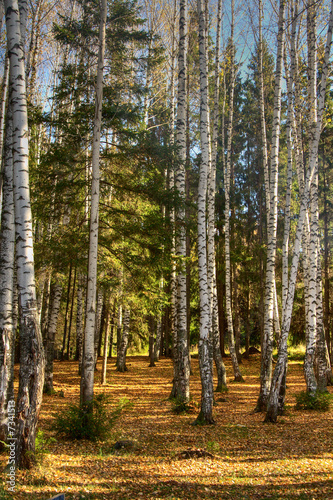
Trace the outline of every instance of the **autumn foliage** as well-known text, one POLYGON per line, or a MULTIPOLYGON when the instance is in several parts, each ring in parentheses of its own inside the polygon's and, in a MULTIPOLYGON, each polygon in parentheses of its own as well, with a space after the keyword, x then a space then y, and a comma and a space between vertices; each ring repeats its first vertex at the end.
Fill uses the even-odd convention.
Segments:
MULTIPOLYGON (((230 358, 226 359, 229 391, 215 394, 214 426, 192 426, 199 412, 201 392, 198 359, 192 359, 193 374, 190 380, 192 398, 187 413, 176 414, 169 399, 173 373, 171 360, 162 358, 155 368, 150 368, 146 357, 128 357, 128 373, 118 373, 112 360, 108 362, 108 385, 96 387, 96 395, 104 393, 108 396, 107 412, 115 412, 120 399, 126 397, 132 405, 125 407, 115 422, 108 437, 94 442, 83 440, 70 440, 56 434, 54 423, 55 415, 65 411, 69 404, 77 403, 79 396, 79 379, 76 362, 55 362, 54 394, 45 396, 40 417, 39 432, 43 432, 44 439, 41 444, 44 449, 38 464, 31 470, 17 472, 17 493, 13 497, 2 488, 0 498, 20 500, 31 499, 46 500, 59 492, 66 492, 66 500, 94 499, 164 499, 327 499, 333 498, 333 486, 331 481, 333 470, 332 408, 324 413, 307 410, 297 410, 295 395, 305 389, 305 385, 301 361, 290 361, 287 382, 286 412, 276 424, 263 424, 263 414, 253 413, 259 388, 259 354, 243 361, 242 370, 245 380, 245 384, 233 383, 230 358), (121 441, 125 442, 124 446, 114 446, 121 441)), ((3 467, 7 457, 5 453, 0 456, 3 467)), ((101 370, 101 359, 96 367, 101 370)))

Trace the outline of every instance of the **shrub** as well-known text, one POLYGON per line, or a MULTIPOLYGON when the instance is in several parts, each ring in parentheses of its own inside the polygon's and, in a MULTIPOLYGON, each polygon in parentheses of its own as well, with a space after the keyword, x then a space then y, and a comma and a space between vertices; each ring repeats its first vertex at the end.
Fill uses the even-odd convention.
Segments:
POLYGON ((111 412, 108 409, 108 399, 103 393, 94 397, 92 402, 84 406, 77 404, 69 404, 67 409, 55 415, 55 428, 57 433, 73 440, 78 439, 85 439, 93 441, 105 439, 109 434, 116 420, 120 415, 123 409, 130 404, 126 397, 120 400, 116 409, 111 412))
POLYGON ((332 400, 332 396, 328 393, 316 393, 312 395, 305 391, 303 391, 296 395, 296 403, 295 408, 298 410, 312 410, 324 412, 329 410, 330 404, 332 400))

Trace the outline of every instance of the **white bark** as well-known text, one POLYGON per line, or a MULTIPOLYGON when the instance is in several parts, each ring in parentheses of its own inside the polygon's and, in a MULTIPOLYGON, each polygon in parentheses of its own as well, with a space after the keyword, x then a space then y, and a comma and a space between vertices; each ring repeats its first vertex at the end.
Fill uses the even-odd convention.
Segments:
POLYGON ((205 8, 203 0, 198 0, 199 32, 199 55, 200 77, 200 125, 201 159, 199 175, 198 196, 198 261, 199 283, 200 323, 199 352, 199 360, 202 390, 201 401, 201 411, 198 419, 202 419, 206 423, 213 423, 212 409, 213 405, 213 389, 212 366, 210 350, 211 350, 210 313, 210 300, 209 293, 207 255, 206 214, 207 178, 210 167, 209 136, 208 80, 207 69, 207 50, 205 8))
POLYGON ((11 96, 10 103, 12 107, 13 121, 14 200, 15 210, 16 248, 17 279, 19 299, 21 350, 19 385, 16 414, 17 414, 16 433, 16 461, 18 466, 30 466, 31 458, 27 452, 34 450, 36 430, 39 412, 41 406, 45 363, 40 329, 37 314, 33 245, 32 221, 29 185, 29 166, 28 119, 26 99, 26 91, 23 38, 20 28, 20 19, 19 6, 24 9, 25 2, 19 3, 15 0, 5 0, 7 35, 7 45, 10 62, 10 78, 11 96))
POLYGON ((270 196, 269 197, 269 214, 267 228, 267 234, 268 238, 267 245, 266 275, 265 290, 264 331, 262 346, 261 363, 260 388, 260 392, 257 404, 257 410, 260 411, 266 410, 269 395, 272 373, 272 358, 274 331, 274 308, 276 311, 275 274, 276 248, 277 224, 278 184, 279 150, 280 120, 281 114, 281 94, 284 36, 284 32, 285 0, 280 0, 279 13, 277 45, 277 54, 275 84, 271 153, 269 179, 270 196))
POLYGON ((77 346, 78 351, 77 355, 79 368, 79 374, 81 374, 82 369, 83 347, 84 342, 83 327, 83 305, 84 283, 84 276, 80 273, 78 277, 77 300, 76 326, 77 346))
POLYGON ((119 349, 117 353, 117 371, 124 372, 128 370, 126 364, 126 358, 128 343, 129 332, 130 320, 130 310, 127 306, 124 310, 121 339, 119 349))
POLYGON ((98 290, 97 295, 96 312, 95 316, 94 337, 94 357, 95 369, 97 363, 99 352, 98 353, 100 341, 101 328, 102 320, 103 308, 103 304, 104 298, 102 290, 98 290))
POLYGON ((0 440, 5 441, 7 434, 7 420, 8 416, 7 411, 7 405, 10 394, 13 398, 14 362, 15 334, 13 326, 14 278, 15 229, 14 214, 13 185, 13 166, 12 143, 12 123, 11 116, 7 116, 7 121, 3 179, 3 207, 1 221, 0 269, 0 278, 2 285, 0 289, 0 440))
POLYGON ((288 292, 285 309, 283 313, 281 337, 277 363, 274 371, 269 398, 265 421, 275 422, 277 418, 279 407, 279 395, 285 371, 287 356, 287 343, 290 327, 297 273, 301 244, 303 230, 309 199, 310 188, 315 171, 320 135, 322 124, 329 61, 329 57, 332 39, 333 17, 333 2, 332 0, 330 15, 322 74, 319 96, 318 109, 318 114, 315 132, 315 140, 312 146, 310 154, 309 165, 307 171, 301 200, 301 204, 295 239, 292 263, 290 272, 288 292))
MULTIPOLYGON (((178 364, 177 360, 178 356, 177 351, 177 286, 176 263, 174 257, 176 253, 175 240, 175 209, 172 207, 170 215, 170 221, 172 229, 172 239, 171 246, 172 264, 170 280, 170 331, 173 344, 173 362, 174 376, 173 385, 170 397, 176 397, 176 393, 178 386, 178 364)), ((175 54, 176 38, 175 34, 176 12, 177 5, 175 0, 172 24, 172 41, 171 64, 170 87, 171 100, 170 105, 170 145, 173 147, 175 143, 175 54)), ((175 186, 175 166, 173 161, 169 173, 169 189, 173 190, 175 186)))
POLYGON ((102 114, 103 78, 105 43, 105 35, 107 12, 107 4, 106 0, 100 0, 100 7, 99 48, 96 90, 95 107, 95 113, 93 137, 92 156, 92 175, 91 198, 90 224, 88 271, 87 297, 84 353, 82 368, 81 385, 81 402, 83 405, 88 403, 93 400, 94 382, 94 340, 96 309, 96 294, 97 272, 99 218, 99 194, 100 172, 99 166, 100 156, 100 145, 102 114))
POLYGON ((317 108, 317 61, 316 38, 316 15, 314 2, 310 1, 307 5, 307 23, 308 45, 308 62, 309 74, 308 85, 309 111, 309 144, 310 158, 313 162, 314 174, 310 189, 310 235, 308 260, 309 264, 308 273, 308 287, 307 292, 308 296, 307 321, 307 326, 306 353, 304 363, 304 370, 307 387, 307 391, 311 394, 315 393, 317 389, 317 383, 314 371, 314 364, 316 344, 317 320, 317 265, 318 261, 317 257, 318 227, 318 188, 317 184, 318 168, 318 161, 317 156, 318 144, 316 144, 317 108))
MULTIPOLYGON (((4 169, 2 165, 3 151, 4 139, 5 117, 6 113, 6 109, 8 102, 8 94, 9 72, 9 61, 8 54, 6 54, 4 71, 2 87, 1 97, 0 112, 0 157, 1 173, 4 169)), ((0 217, 1 219, 2 201, 3 181, 1 175, 0 182, 0 217)))
POLYGON ((58 319, 60 310, 62 291, 62 286, 57 283, 53 286, 52 295, 52 299, 50 311, 50 316, 48 324, 48 329, 46 335, 46 341, 45 352, 46 360, 45 371, 44 392, 52 393, 53 389, 53 372, 54 350, 55 339, 57 328, 58 319))
POLYGON ((190 396, 189 387, 189 381, 190 371, 188 347, 187 332, 187 304, 186 275, 184 259, 186 255, 185 201, 185 173, 186 151, 186 79, 187 37, 187 0, 180 0, 179 34, 178 81, 178 97, 177 114, 176 137, 176 145, 178 149, 178 155, 179 161, 175 177, 175 186, 179 196, 181 203, 176 215, 176 254, 179 261, 179 266, 177 272, 177 352, 176 358, 177 366, 177 380, 176 397, 182 401, 188 401, 190 396))
POLYGON ((233 124, 233 115, 235 84, 236 78, 235 71, 234 48, 233 44, 234 28, 234 0, 232 0, 231 44, 230 71, 230 83, 229 106, 229 116, 227 132, 227 158, 225 164, 224 178, 225 196, 225 257, 226 279, 226 312, 228 328, 229 348, 233 367, 234 375, 236 381, 244 381, 240 371, 235 347, 234 330, 233 326, 232 309, 231 269, 230 248, 230 193, 231 171, 231 155, 233 124))
POLYGON ((210 293, 210 302, 212 335, 213 347, 213 355, 218 377, 217 390, 220 391, 227 386, 226 371, 221 354, 220 345, 220 337, 218 315, 218 303, 217 299, 215 245, 215 202, 216 180, 217 145, 219 122, 219 89, 220 81, 219 77, 220 69, 220 44, 221 28, 222 0, 219 0, 218 5, 216 35, 215 57, 214 96, 213 130, 212 139, 211 170, 209 178, 208 195, 208 245, 207 249, 208 255, 208 274, 210 293))
POLYGON ((102 367, 101 384, 103 385, 107 383, 107 361, 109 348, 110 332, 110 298, 106 306, 105 323, 104 349, 103 350, 103 363, 102 367))

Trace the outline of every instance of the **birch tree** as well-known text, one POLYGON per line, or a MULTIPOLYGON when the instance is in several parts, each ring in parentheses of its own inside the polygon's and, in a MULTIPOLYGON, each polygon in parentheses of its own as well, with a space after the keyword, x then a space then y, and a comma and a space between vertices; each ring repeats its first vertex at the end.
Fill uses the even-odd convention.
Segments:
POLYGON ((219 93, 220 81, 219 77, 220 71, 220 46, 221 28, 222 6, 222 0, 219 0, 218 5, 216 33, 215 56, 214 93, 214 101, 213 126, 210 171, 208 186, 208 196, 207 200, 208 208, 208 240, 207 244, 208 262, 208 276, 210 300, 210 311, 212 332, 213 350, 213 356, 216 367, 218 379, 217 387, 217 391, 220 391, 227 386, 226 371, 221 354, 220 345, 220 340, 217 293, 216 276, 215 241, 215 202, 216 180, 217 147, 219 123, 219 93))
POLYGON ((184 260, 186 256, 185 201, 185 173, 186 151, 186 71, 187 49, 187 0, 180 0, 179 35, 178 76, 177 114, 176 129, 176 144, 178 151, 178 164, 175 176, 175 186, 180 199, 181 205, 178 209, 176 215, 176 241, 175 243, 178 266, 176 279, 177 287, 177 299, 176 303, 177 311, 177 353, 175 362, 177 363, 177 376, 176 380, 177 386, 175 395, 179 401, 184 402, 189 401, 190 394, 189 389, 189 381, 190 371, 188 347, 187 332, 187 322, 186 277, 184 260))
POLYGON ((81 404, 84 405, 92 401, 94 388, 94 341, 96 310, 97 263, 98 253, 99 208, 99 195, 100 173, 99 163, 100 159, 100 147, 102 112, 103 82, 104 56, 105 48, 105 34, 107 14, 107 0, 100 0, 100 17, 98 63, 96 87, 94 128, 93 133, 92 160, 92 176, 91 199, 89 241, 88 274, 87 289, 86 312, 86 319, 84 341, 84 352, 82 364, 81 389, 81 404))
POLYGON ((33 244, 32 221, 29 182, 29 139, 24 56, 24 34, 25 26, 23 13, 25 9, 25 2, 19 3, 15 0, 5 0, 5 8, 7 35, 7 46, 10 63, 10 103, 13 119, 13 155, 14 175, 13 179, 15 216, 16 248, 17 281, 19 300, 19 311, 21 347, 19 382, 16 413, 17 417, 16 426, 16 464, 21 467, 28 467, 32 461, 29 452, 34 451, 36 433, 39 411, 41 406, 45 364, 42 341, 37 312, 33 244))
MULTIPOLYGON (((279 347, 277 363, 274 372, 269 397, 265 421, 276 422, 282 403, 279 399, 280 390, 284 375, 287 361, 287 341, 290 327, 296 282, 298 265, 300 254, 303 229, 306 217, 307 208, 310 198, 310 190, 314 175, 316 170, 319 140, 322 128, 326 89, 329 64, 329 58, 332 40, 333 18, 333 2, 331 2, 329 23, 319 92, 318 103, 317 121, 311 124, 314 130, 313 140, 310 151, 308 167, 306 173, 299 214, 294 245, 293 255, 289 278, 288 293, 282 320, 281 338, 279 347)), ((308 392, 313 394, 314 387, 312 373, 310 379, 310 384, 306 383, 308 392)), ((314 370, 311 365, 310 370, 314 370)))
POLYGON ((236 78, 235 71, 234 45, 233 41, 234 35, 234 0, 232 0, 231 9, 232 9, 231 32, 230 82, 229 109, 229 114, 227 132, 227 156, 225 164, 224 178, 225 198, 225 250, 226 296, 226 311, 228 330, 229 347, 232 363, 234 373, 235 381, 244 381, 240 371, 236 353, 232 313, 232 307, 231 270, 230 247, 230 192, 231 170, 231 151, 232 143, 233 121, 234 94, 235 90, 235 82, 236 78))
POLYGON ((127 371, 126 361, 126 357, 128 345, 129 330, 130 322, 130 309, 127 305, 124 309, 122 325, 122 330, 119 348, 117 352, 117 360, 116 365, 117 367, 117 371, 123 372, 127 371))
POLYGON ((55 339, 57 328, 58 319, 59 315, 61 302, 62 288, 61 284, 55 283, 51 292, 51 298, 50 317, 48 322, 48 326, 46 335, 45 358, 46 356, 45 375, 44 388, 44 392, 51 394, 53 391, 53 372, 54 350, 55 339))
POLYGON ((272 137, 269 179, 269 205, 267 231, 267 249, 266 270, 265 293, 264 322, 264 332, 262 346, 260 384, 260 392, 256 409, 258 411, 265 411, 267 407, 267 402, 269 394, 272 374, 272 363, 274 320, 275 276, 275 269, 277 242, 277 217, 278 195, 279 142, 281 111, 281 97, 282 79, 284 36, 285 29, 284 25, 285 21, 285 0, 280 0, 279 7, 279 13, 277 43, 277 54, 275 80, 274 103, 272 137))
POLYGON ((207 225, 206 214, 207 178, 210 167, 210 158, 208 91, 207 59, 208 55, 207 50, 205 5, 203 0, 198 0, 199 34, 199 55, 200 77, 200 130, 201 158, 199 176, 197 209, 198 213, 198 265, 199 281, 200 327, 199 347, 199 361, 202 391, 201 398, 201 410, 197 420, 209 424, 214 423, 212 412, 213 406, 213 384, 211 354, 211 333, 210 329, 211 321, 210 301, 208 283, 207 244, 206 225, 207 225))
POLYGON ((15 243, 15 229, 14 210, 13 187, 13 162, 12 139, 12 121, 11 112, 7 116, 3 178, 3 202, 4 208, 1 215, 0 274, 0 278, 2 285, 0 289, 0 440, 5 442, 7 434, 7 408, 8 400, 14 396, 14 389, 13 385, 14 377, 14 345, 15 337, 13 319, 14 287, 14 265, 15 243))

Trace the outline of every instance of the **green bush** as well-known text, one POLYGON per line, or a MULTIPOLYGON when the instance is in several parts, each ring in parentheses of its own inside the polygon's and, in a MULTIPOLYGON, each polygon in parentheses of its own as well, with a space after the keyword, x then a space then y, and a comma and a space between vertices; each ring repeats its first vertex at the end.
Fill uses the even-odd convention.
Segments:
POLYGON ((94 397, 92 402, 84 406, 77 404, 69 404, 67 409, 55 415, 55 428, 58 434, 73 440, 78 439, 85 439, 93 441, 102 440, 107 438, 116 420, 120 415, 123 409, 129 405, 129 401, 125 398, 120 400, 116 409, 111 412, 108 409, 109 400, 103 393, 94 397))
POLYGON ((328 393, 316 393, 312 395, 305 391, 303 391, 296 395, 296 403, 295 408, 298 410, 312 410, 324 412, 329 410, 330 404, 332 400, 332 396, 328 393))

